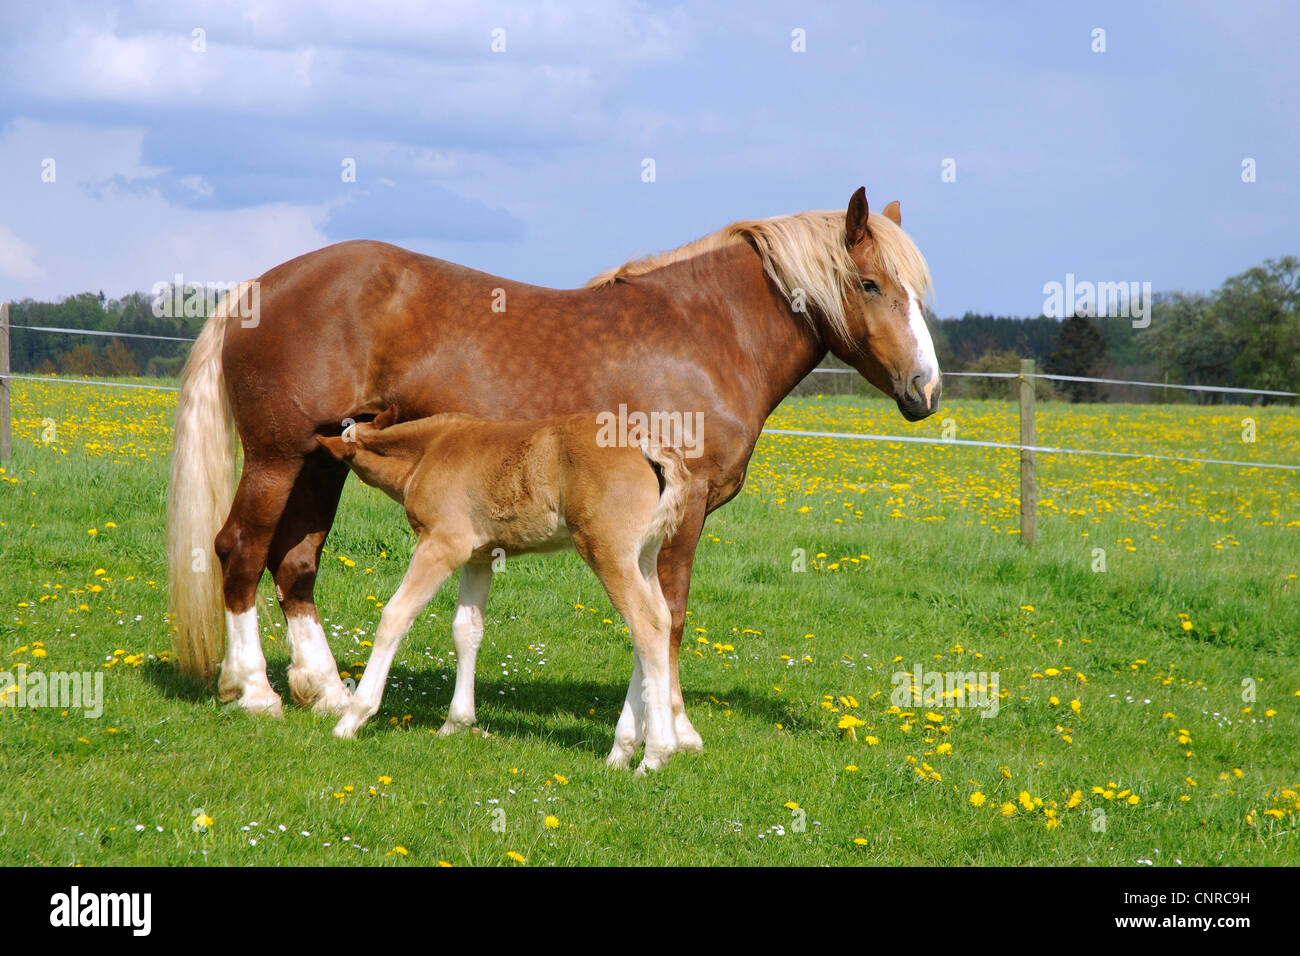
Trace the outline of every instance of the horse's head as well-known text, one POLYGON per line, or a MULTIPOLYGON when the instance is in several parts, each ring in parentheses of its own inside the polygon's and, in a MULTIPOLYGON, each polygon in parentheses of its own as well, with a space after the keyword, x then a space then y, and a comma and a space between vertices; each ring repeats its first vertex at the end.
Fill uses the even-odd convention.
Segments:
POLYGON ((863 187, 852 195, 846 212, 844 242, 857 273, 844 282, 844 325, 823 330, 831 352, 855 368, 881 391, 895 399, 902 415, 910 421, 921 420, 937 411, 941 390, 941 375, 930 334, 920 307, 929 286, 929 274, 923 257, 902 230, 899 203, 891 202, 880 215, 870 214, 863 187))

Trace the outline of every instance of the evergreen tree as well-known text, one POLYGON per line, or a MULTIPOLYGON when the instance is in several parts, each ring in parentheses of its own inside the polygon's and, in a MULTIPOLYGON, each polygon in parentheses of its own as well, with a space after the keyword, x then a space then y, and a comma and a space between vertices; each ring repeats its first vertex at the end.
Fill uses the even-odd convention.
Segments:
MULTIPOLYGON (((1050 374, 1099 377, 1106 354, 1106 340, 1097 326, 1087 317, 1074 315, 1061 322, 1053 350, 1044 361, 1044 370, 1050 374)), ((1096 383, 1067 381, 1054 383, 1072 402, 1088 402, 1101 400, 1102 394, 1096 383)))

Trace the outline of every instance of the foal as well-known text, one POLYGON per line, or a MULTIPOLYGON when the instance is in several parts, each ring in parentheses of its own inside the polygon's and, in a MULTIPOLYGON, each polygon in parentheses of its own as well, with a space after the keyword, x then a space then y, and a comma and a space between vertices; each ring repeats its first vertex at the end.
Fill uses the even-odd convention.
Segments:
POLYGON ((474 679, 476 656, 482 640, 494 551, 508 555, 552 551, 571 545, 594 571, 631 632, 635 665, 607 764, 625 768, 642 738, 646 753, 637 773, 660 768, 678 747, 671 709, 669 655, 671 618, 657 576, 657 557, 663 539, 673 533, 682 518, 690 476, 679 450, 647 440, 616 447, 598 442, 601 426, 595 413, 527 422, 490 421, 459 414, 442 414, 397 424, 398 408, 393 405, 372 422, 352 425, 339 437, 316 436, 320 444, 366 482, 403 504, 417 539, 410 566, 400 586, 381 614, 369 666, 334 730, 335 737, 350 738, 376 712, 397 647, 414 620, 454 570, 461 568, 458 604, 452 627, 458 663, 454 696, 440 736, 463 730, 475 722, 474 679))

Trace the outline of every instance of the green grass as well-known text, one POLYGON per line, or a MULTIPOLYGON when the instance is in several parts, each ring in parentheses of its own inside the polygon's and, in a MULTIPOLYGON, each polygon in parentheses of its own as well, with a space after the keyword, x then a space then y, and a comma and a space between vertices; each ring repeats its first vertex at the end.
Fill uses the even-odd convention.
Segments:
MULTIPOLYGON (((0 666, 104 673, 105 714, 94 720, 55 708, 0 708, 0 864, 509 864, 512 850, 534 865, 613 864, 1292 864, 1300 862, 1295 829, 1300 777, 1300 611, 1295 602, 1300 478, 1238 468, 1043 460, 1041 542, 1030 552, 1013 535, 1016 488, 1012 453, 793 439, 761 442, 746 493, 710 518, 695 569, 682 672, 688 709, 707 746, 643 780, 603 767, 630 671, 630 641, 592 574, 571 554, 514 560, 495 581, 477 682, 481 733, 435 739, 451 695, 453 585, 443 588, 400 651, 381 710, 355 742, 334 741, 331 722, 286 704, 284 721, 246 718, 177 676, 167 662, 162 547, 167 401, 40 385, 16 392, 17 444, 0 489, 0 666), (951 706, 890 709, 891 675, 919 663, 929 671, 997 671, 1004 694, 996 719, 951 706), (66 445, 40 443, 37 428, 45 417, 57 421, 66 445), (852 703, 862 724, 851 735, 836 725, 852 703), (1106 573, 1092 571, 1093 546, 1107 547, 1106 573), (795 548, 805 549, 808 571, 792 571, 795 548), (213 820, 205 832, 192 826, 197 811, 213 820), (1060 827, 1046 826, 1053 800, 1060 827)), ((316 596, 340 667, 352 673, 408 559, 412 538, 396 505, 352 480, 329 543, 316 596)), ((928 434, 939 422, 907 427, 884 402, 849 396, 788 402, 780 424, 928 434)), ((1111 428, 1133 447, 1210 447, 1134 439, 1119 420, 1156 411, 1049 407, 1045 417, 1068 431, 1052 442, 1114 448, 1111 428)), ((1183 406, 1158 412, 1202 438, 1213 417, 1256 415, 1275 440, 1232 456, 1287 460, 1300 427, 1293 409, 1204 410, 1183 406)), ((264 581, 262 618, 273 684, 287 698, 284 623, 264 581)), ((964 401, 946 411, 975 438, 980 422, 1011 414, 1007 405, 964 401)))

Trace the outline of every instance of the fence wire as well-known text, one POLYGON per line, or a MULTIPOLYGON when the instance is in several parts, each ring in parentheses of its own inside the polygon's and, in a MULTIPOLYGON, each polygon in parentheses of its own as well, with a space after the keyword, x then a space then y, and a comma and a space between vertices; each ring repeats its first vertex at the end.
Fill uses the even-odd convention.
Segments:
MULTIPOLYGON (((1048 454, 1084 455, 1220 465, 1300 471, 1300 465, 1100 450, 954 439, 790 429, 763 429, 761 434, 800 437, 819 437, 851 440, 984 447, 1019 451, 1026 450, 1048 454)), ((1300 393, 1235 387, 1160 383, 1035 373, 1026 377, 1050 380, 1167 388, 1224 393, 1264 395, 1279 397, 1300 397, 1300 393)), ((170 386, 13 374, 0 374, 0 380, 8 379, 74 385, 82 385, 179 392, 179 387, 170 386)), ((9 328, 65 334, 83 334, 169 341, 194 342, 191 338, 51 327, 12 325, 9 328)), ((1019 379, 1023 375, 1018 372, 945 372, 947 376, 1019 379)), ((815 373, 858 374, 854 369, 814 368, 815 373)))

